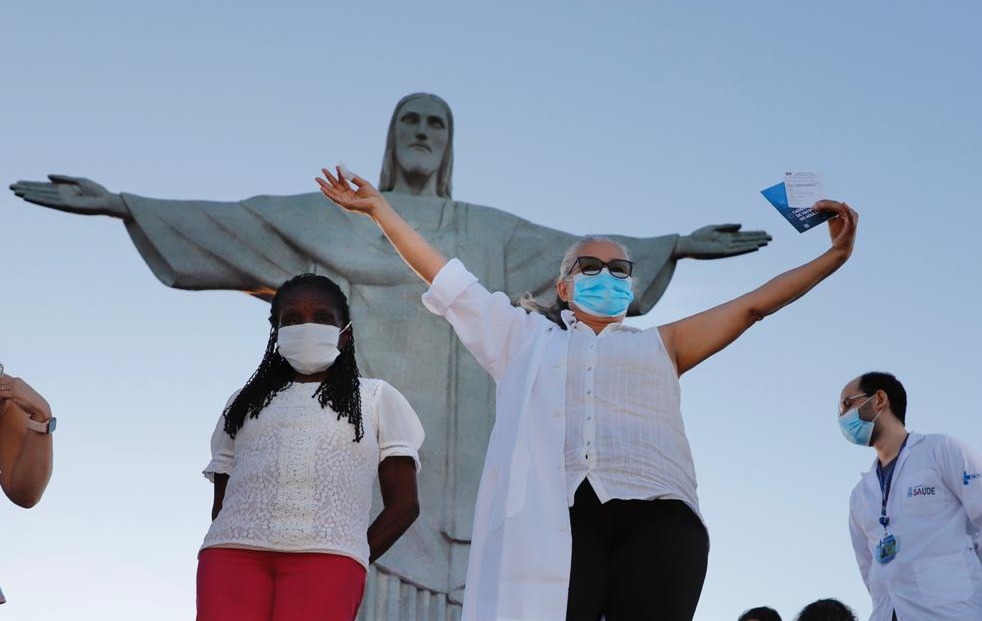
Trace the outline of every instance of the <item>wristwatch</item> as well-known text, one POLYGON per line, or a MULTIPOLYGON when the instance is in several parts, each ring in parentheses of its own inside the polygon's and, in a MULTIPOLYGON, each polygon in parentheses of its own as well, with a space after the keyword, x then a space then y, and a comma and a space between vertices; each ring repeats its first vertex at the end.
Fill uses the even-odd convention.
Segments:
POLYGON ((45 422, 41 422, 28 418, 27 423, 28 429, 43 434, 50 434, 55 431, 57 422, 56 417, 52 417, 45 422))

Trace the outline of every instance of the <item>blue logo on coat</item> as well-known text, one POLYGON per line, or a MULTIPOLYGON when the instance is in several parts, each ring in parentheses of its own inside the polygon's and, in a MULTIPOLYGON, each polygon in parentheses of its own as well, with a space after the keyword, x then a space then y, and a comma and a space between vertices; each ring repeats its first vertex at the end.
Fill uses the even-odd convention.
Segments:
POLYGON ((982 473, 967 473, 967 471, 963 471, 963 485, 968 486, 973 480, 977 479, 982 478, 982 473))

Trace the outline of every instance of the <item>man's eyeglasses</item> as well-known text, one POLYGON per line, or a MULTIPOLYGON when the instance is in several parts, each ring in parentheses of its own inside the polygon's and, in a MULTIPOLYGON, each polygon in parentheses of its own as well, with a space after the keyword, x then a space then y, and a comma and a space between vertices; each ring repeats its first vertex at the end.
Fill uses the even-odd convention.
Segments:
MULTIPOLYGON (((604 267, 608 268, 609 273, 613 276, 620 279, 625 279, 631 276, 633 271, 633 262, 623 259, 615 259, 608 262, 604 262, 598 258, 590 256, 581 256, 576 258, 575 266, 579 266, 580 272, 586 275, 592 276, 600 273, 604 267)), ((567 277, 571 273, 573 268, 571 267, 567 273, 567 277)))
POLYGON ((865 397, 871 397, 870 393, 862 393, 846 397, 839 402, 839 414, 840 416, 847 412, 851 407, 854 401, 860 398, 865 397))

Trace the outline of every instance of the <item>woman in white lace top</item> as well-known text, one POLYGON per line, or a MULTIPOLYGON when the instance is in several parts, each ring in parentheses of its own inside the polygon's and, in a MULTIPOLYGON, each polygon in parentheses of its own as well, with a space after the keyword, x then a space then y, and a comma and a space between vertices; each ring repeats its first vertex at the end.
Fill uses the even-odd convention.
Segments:
POLYGON ((271 303, 271 331, 264 358, 252 378, 230 398, 212 436, 212 459, 203 473, 214 483, 213 521, 200 551, 197 581, 198 621, 354 620, 362 598, 367 565, 386 551, 410 526, 419 513, 416 482, 423 431, 415 412, 400 393, 382 380, 360 378, 355 360, 355 342, 346 298, 338 286, 326 277, 306 273, 282 284, 271 303), (376 472, 384 508, 369 526, 376 472))

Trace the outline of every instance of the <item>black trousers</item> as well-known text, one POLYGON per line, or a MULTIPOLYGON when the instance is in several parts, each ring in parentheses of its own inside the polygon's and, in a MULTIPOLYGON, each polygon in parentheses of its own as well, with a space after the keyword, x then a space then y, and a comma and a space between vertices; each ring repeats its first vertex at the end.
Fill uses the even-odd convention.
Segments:
POLYGON ((675 500, 614 500, 602 505, 589 483, 584 481, 578 489, 571 509, 572 559, 566 621, 599 621, 604 615, 607 621, 691 621, 697 606, 706 574, 708 553, 708 535, 700 520, 685 503, 675 500))

